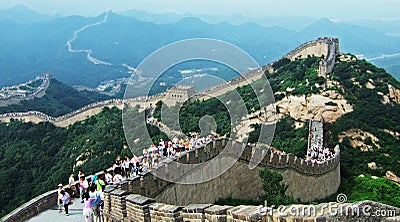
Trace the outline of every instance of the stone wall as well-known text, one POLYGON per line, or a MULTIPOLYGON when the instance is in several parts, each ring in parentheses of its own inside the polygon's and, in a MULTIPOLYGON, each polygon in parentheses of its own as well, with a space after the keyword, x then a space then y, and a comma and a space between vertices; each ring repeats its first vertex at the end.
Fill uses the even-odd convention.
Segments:
POLYGON ((334 67, 336 56, 339 52, 339 40, 336 38, 326 37, 324 38, 319 38, 315 40, 305 43, 288 53, 285 57, 291 60, 294 60, 298 58, 306 58, 309 56, 324 57, 324 60, 320 64, 319 74, 325 78, 327 74, 331 73, 334 67))
MULTIPOLYGON (((231 153, 224 154, 239 160, 227 171, 220 176, 209 181, 193 185, 175 184, 158 178, 149 172, 106 188, 105 195, 104 213, 110 221, 124 221, 128 217, 139 217, 144 219, 132 221, 148 221, 149 216, 156 214, 158 218, 153 221, 162 221, 169 217, 175 217, 168 221, 180 221, 187 217, 190 222, 195 216, 209 221, 232 221, 236 218, 242 218, 241 214, 235 214, 236 210, 230 211, 223 207, 215 206, 209 209, 205 208, 220 198, 231 197, 245 199, 257 199, 262 193, 261 180, 258 175, 258 171, 263 167, 278 171, 282 174, 284 181, 288 186, 287 194, 303 201, 310 201, 326 197, 336 192, 340 182, 339 150, 336 150, 337 157, 323 164, 317 164, 307 163, 291 154, 281 155, 268 150, 264 150, 265 157, 257 167, 251 170, 248 165, 255 150, 250 146, 246 146, 240 155, 231 153), (156 201, 164 204, 145 205, 156 201), (177 212, 186 212, 182 214, 180 218, 177 212), (174 207, 187 205, 186 208, 174 207)), ((2 221, 24 221, 56 205, 57 191, 55 190, 39 196, 18 208, 3 218, 2 221)), ((201 163, 214 158, 224 150, 226 146, 233 145, 229 139, 217 139, 202 147, 176 158, 175 161, 182 163, 201 163)), ((168 163, 164 163, 157 167, 161 170, 165 170, 168 163)))
MULTIPOLYGON (((326 197, 335 194, 340 184, 340 152, 338 147, 336 151, 336 157, 322 164, 306 162, 302 159, 290 154, 281 155, 270 150, 263 150, 265 157, 257 167, 253 169, 249 169, 249 165, 252 155, 255 150, 250 146, 246 146, 240 156, 234 156, 232 160, 239 159, 232 167, 220 176, 206 182, 195 184, 175 184, 159 178, 149 172, 119 184, 130 192, 150 197, 160 202, 179 205, 187 205, 193 203, 214 203, 217 199, 231 197, 243 199, 257 199, 262 193, 262 182, 259 176, 259 170, 264 167, 280 172, 283 176, 284 182, 288 185, 287 194, 303 202, 307 202, 326 197)), ((231 145, 230 140, 224 139, 220 139, 212 142, 203 147, 179 157, 174 160, 181 163, 202 163, 214 158, 224 150, 225 145, 231 145)), ((209 169, 197 168, 186 174, 203 175, 209 169)), ((162 163, 156 170, 162 171, 168 169, 172 171, 168 163, 162 163)))
POLYGON ((111 197, 111 200, 106 199, 104 217, 106 222, 122 221, 126 222, 137 221, 166 222, 230 222, 255 221, 295 221, 299 222, 314 221, 381 221, 400 221, 396 215, 400 215, 400 209, 379 203, 368 201, 353 203, 325 203, 317 205, 293 205, 279 208, 274 208, 259 206, 225 206, 206 204, 174 205, 156 202, 154 199, 132 194, 125 193, 126 191, 115 189, 105 191, 106 196, 111 197), (128 200, 125 202, 119 202, 116 210, 106 211, 107 201, 113 202, 113 198, 128 200), (119 209, 126 209, 126 216, 122 217, 119 209), (123 196, 113 196, 113 193, 121 194, 123 196), (377 216, 376 212, 380 212, 380 216, 377 216))
POLYGON ((24 221, 32 217, 37 215, 42 212, 52 208, 53 207, 57 205, 57 190, 53 190, 43 194, 35 198, 24 204, 7 215, 0 220, 3 222, 11 222, 24 221))
POLYGON ((35 98, 39 98, 43 97, 46 93, 46 91, 48 88, 50 84, 51 79, 49 78, 47 78, 46 83, 43 87, 43 89, 34 95, 30 95, 26 97, 13 97, 5 99, 0 99, 0 107, 4 107, 9 106, 14 104, 18 104, 22 102, 23 101, 31 100, 35 98))

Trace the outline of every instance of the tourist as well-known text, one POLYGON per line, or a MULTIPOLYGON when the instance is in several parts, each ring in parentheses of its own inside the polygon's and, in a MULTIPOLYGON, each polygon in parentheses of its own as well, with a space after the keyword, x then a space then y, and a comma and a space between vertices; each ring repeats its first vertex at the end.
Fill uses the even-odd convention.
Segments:
POLYGON ((120 170, 116 170, 115 172, 115 176, 114 174, 112 181, 114 182, 112 183, 118 183, 124 180, 123 179, 123 178, 120 173, 120 170))
POLYGON ((73 172, 69 178, 69 183, 68 183, 71 187, 75 184, 75 180, 73 172))
POLYGON ((96 188, 94 187, 90 187, 89 193, 89 197, 94 200, 91 203, 92 210, 93 212, 93 216, 95 221, 98 221, 98 218, 100 214, 100 206, 102 203, 101 195, 100 192, 96 192, 96 188))
POLYGON ((70 190, 69 194, 73 197, 77 197, 78 196, 79 184, 77 183, 75 183, 75 178, 73 172, 69 178, 68 186, 68 190, 69 188, 70 190))
POLYGON ((136 167, 136 163, 138 160, 137 156, 135 155, 131 158, 130 162, 129 167, 130 165, 130 177, 135 177, 137 175, 138 169, 136 167))
POLYGON ((120 170, 118 171, 121 172, 122 168, 122 161, 120 155, 118 155, 115 162, 115 166, 114 171, 120 170))
POLYGON ((81 176, 79 181, 80 193, 80 198, 82 199, 81 203, 85 202, 83 200, 83 194, 87 192, 89 190, 87 190, 89 187, 89 185, 87 181, 83 175, 82 178, 81 176))
POLYGON ((93 200, 95 200, 94 198, 90 198, 89 193, 85 193, 83 196, 84 200, 84 203, 83 214, 85 218, 85 222, 94 222, 93 215, 92 204, 93 200))
POLYGON ((122 164, 123 172, 126 178, 128 178, 130 174, 130 166, 129 157, 126 155, 125 154, 124 160, 122 164))
POLYGON ((148 164, 147 158, 144 158, 143 163, 143 169, 145 170, 149 169, 150 165, 149 167, 149 162, 148 164))
POLYGON ((196 134, 193 134, 190 140, 189 145, 189 150, 191 150, 195 149, 197 141, 197 137, 196 134))
POLYGON ((80 170, 79 169, 78 176, 78 180, 80 180, 80 178, 85 176, 84 173, 80 170))
POLYGON ((61 200, 62 196, 61 191, 63 191, 63 187, 62 184, 58 184, 58 188, 57 193, 58 194, 57 201, 59 213, 63 212, 62 211, 62 204, 61 200))
POLYGON ((189 150, 190 144, 190 140, 187 138, 186 138, 184 143, 185 151, 188 152, 189 150))
POLYGON ((95 172, 93 171, 92 170, 91 183, 92 186, 95 185, 97 180, 97 176, 95 172))
POLYGON ((60 193, 62 195, 61 198, 61 203, 63 207, 64 205, 64 208, 66 216, 69 216, 68 211, 68 206, 70 205, 71 201, 70 195, 66 192, 63 190, 61 190, 60 193))
POLYGON ((97 181, 96 180, 97 191, 99 191, 103 192, 105 188, 106 185, 103 179, 103 175, 99 175, 97 181))
POLYGON ((141 173, 143 171, 142 162, 141 164, 142 159, 139 157, 137 157, 135 165, 136 173, 137 174, 141 173))
POLYGON ((112 182, 112 175, 106 170, 104 170, 104 177, 106 184, 111 184, 112 182))

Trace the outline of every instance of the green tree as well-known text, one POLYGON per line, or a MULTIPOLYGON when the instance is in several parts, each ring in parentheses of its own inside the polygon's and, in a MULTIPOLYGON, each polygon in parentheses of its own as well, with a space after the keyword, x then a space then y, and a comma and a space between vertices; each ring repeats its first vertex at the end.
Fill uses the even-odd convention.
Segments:
POLYGON ((260 198, 263 201, 267 201, 268 206, 275 205, 275 206, 292 204, 295 202, 292 197, 286 195, 285 193, 287 189, 287 185, 282 182, 283 178, 281 174, 275 171, 272 171, 266 168, 264 168, 259 171, 259 175, 262 181, 264 193, 260 198))

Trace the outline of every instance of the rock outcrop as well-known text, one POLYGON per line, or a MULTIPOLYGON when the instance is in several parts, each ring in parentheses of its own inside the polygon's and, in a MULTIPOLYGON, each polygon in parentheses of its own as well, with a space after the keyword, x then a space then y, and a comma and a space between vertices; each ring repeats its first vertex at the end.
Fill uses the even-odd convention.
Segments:
POLYGON ((399 184, 400 184, 400 178, 395 174, 391 171, 387 171, 385 177, 386 178, 399 184))
POLYGON ((345 137, 348 137, 350 141, 350 145, 354 148, 360 148, 361 151, 369 151, 373 150, 374 147, 370 144, 368 144, 367 140, 370 139, 372 143, 375 147, 380 148, 379 140, 376 136, 371 133, 367 132, 358 129, 354 129, 341 133, 339 136, 339 142, 342 142, 345 137))
POLYGON ((343 99, 342 95, 335 91, 328 91, 321 94, 322 95, 314 94, 307 96, 292 96, 286 97, 276 103, 277 110, 278 114, 278 119, 282 118, 284 115, 288 115, 295 119, 300 121, 305 122, 313 118, 318 119, 322 116, 327 124, 336 121, 338 118, 347 113, 353 111, 353 107, 344 99, 343 99))
POLYGON ((388 87, 389 93, 389 97, 392 101, 397 103, 400 104, 400 89, 398 89, 393 86, 389 84, 388 87))

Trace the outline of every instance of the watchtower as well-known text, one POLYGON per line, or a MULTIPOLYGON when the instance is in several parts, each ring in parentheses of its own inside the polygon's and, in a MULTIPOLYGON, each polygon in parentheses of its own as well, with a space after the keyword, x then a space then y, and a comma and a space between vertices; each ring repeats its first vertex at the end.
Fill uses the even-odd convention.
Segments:
POLYGON ((166 91, 165 104, 168 106, 175 106, 177 102, 178 103, 183 103, 189 100, 195 93, 195 87, 193 86, 176 85, 171 87, 166 91))

